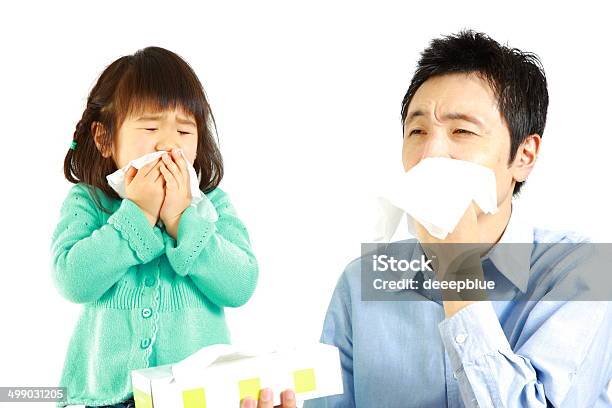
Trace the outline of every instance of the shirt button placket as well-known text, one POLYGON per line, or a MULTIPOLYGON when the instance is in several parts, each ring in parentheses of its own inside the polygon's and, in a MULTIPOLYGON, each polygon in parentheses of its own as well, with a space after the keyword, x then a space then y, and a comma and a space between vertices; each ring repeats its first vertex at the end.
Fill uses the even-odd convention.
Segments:
POLYGON ((140 341, 140 348, 146 351, 152 346, 153 340, 156 336, 154 323, 149 320, 154 312, 155 292, 157 289, 156 285, 159 278, 159 269, 160 263, 158 262, 149 264, 148 267, 147 275, 144 281, 145 289, 143 293, 142 302, 143 307, 141 308, 140 313, 141 324, 143 328, 142 333, 143 336, 140 341))
POLYGON ((151 339, 149 338, 143 338, 140 345, 142 349, 146 349, 150 346, 151 342, 151 339))

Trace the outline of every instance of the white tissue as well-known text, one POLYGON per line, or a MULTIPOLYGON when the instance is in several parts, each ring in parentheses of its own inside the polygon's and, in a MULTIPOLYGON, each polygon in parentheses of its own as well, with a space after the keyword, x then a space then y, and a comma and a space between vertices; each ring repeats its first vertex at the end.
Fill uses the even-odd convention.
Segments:
POLYGON ((374 242, 389 242, 394 234, 404 214, 406 213, 409 232, 416 237, 415 221, 420 223, 433 236, 439 239, 445 239, 447 235, 453 231, 472 201, 485 213, 494 214, 498 211, 497 204, 495 173, 490 169, 472 162, 440 157, 424 159, 399 177, 390 181, 378 198, 378 218, 374 242))
POLYGON ((190 378, 208 367, 216 361, 222 356, 238 352, 234 346, 225 344, 215 344, 203 348, 179 362, 172 365, 172 372, 174 377, 177 381, 186 382, 190 378))
MULTIPOLYGON (((121 198, 125 198, 125 175, 131 166, 140 169, 149 163, 158 159, 165 153, 170 153, 165 151, 159 151, 147 154, 131 161, 127 165, 111 174, 107 175, 106 177, 109 184, 117 193, 121 198)), ((194 168, 181 150, 180 152, 185 160, 189 173, 192 201, 191 205, 195 206, 204 199, 204 195, 199 188, 199 180, 194 168)))

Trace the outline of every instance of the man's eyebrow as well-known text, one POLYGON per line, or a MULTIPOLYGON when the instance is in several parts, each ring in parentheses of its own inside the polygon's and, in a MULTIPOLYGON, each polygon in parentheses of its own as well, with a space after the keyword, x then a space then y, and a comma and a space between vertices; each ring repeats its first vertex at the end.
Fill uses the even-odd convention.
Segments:
MULTIPOLYGON (((440 119, 445 120, 462 120, 470 122, 480 127, 484 126, 480 120, 474 116, 467 114, 459 112, 452 112, 445 115, 440 119)), ((416 110, 408 114, 406 121, 408 124, 413 118, 421 116, 425 116, 424 112, 420 110, 416 110)))
POLYGON ((415 110, 417 111, 410 112, 407 116, 406 120, 406 124, 408 123, 416 117, 423 116, 425 116, 423 111, 419 110, 415 110))
POLYGON ((477 118, 471 115, 463 113, 457 112, 452 112, 442 117, 443 121, 445 119, 456 120, 458 119, 470 122, 480 127, 483 127, 483 123, 477 118))

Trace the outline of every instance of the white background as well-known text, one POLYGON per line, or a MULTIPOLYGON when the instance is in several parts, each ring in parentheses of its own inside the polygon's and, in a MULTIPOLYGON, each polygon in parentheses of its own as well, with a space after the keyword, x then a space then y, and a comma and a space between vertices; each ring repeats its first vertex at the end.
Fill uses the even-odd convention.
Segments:
POLYGON ((116 58, 150 45, 163 46, 183 56, 199 75, 216 117, 226 172, 222 185, 248 228, 261 269, 257 290, 247 305, 227 313, 235 343, 268 346, 317 341, 332 290, 347 261, 359 255, 361 240, 367 240, 372 219, 371 196, 378 175, 401 168, 400 104, 421 51, 432 38, 470 27, 487 33, 500 42, 539 54, 549 81, 550 104, 541 155, 519 201, 538 227, 578 230, 596 241, 611 242, 610 209, 612 205, 609 177, 612 173, 610 111, 610 24, 605 11, 582 0, 576 10, 556 4, 552 11, 532 1, 523 3, 418 2, 362 4, 349 3, 225 2, 221 5, 169 2, 105 2, 94 5, 20 2, 18 7, 3 5, 0 14, 0 105, 2 140, 2 261, 0 275, 0 386, 54 386, 59 379, 68 342, 81 307, 61 298, 50 280, 50 238, 59 216, 59 207, 71 185, 63 177, 63 160, 90 90, 101 71, 116 58))

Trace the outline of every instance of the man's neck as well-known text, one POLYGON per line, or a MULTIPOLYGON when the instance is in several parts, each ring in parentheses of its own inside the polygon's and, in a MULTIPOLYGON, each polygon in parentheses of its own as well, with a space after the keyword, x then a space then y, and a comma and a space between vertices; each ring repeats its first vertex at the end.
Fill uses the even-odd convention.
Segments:
POLYGON ((480 238, 480 242, 486 243, 490 243, 487 247, 485 253, 499 241, 507 226, 509 221, 512 209, 512 198, 511 196, 498 206, 499 210, 496 214, 481 214, 477 219, 480 238))

